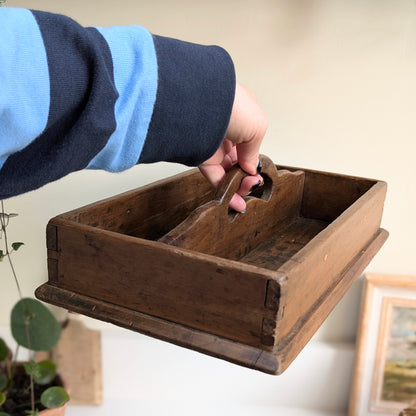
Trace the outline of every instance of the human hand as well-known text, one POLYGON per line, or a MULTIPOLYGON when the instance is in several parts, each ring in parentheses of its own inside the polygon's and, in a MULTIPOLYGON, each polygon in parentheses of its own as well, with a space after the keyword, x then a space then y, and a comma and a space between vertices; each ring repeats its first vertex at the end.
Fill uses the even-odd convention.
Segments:
POLYGON ((214 155, 199 166, 200 171, 215 188, 219 185, 226 173, 234 164, 239 163, 240 167, 250 175, 244 178, 238 191, 233 197, 230 202, 230 208, 240 212, 245 211, 246 205, 243 197, 249 194, 253 186, 261 184, 264 181, 257 171, 257 167, 259 159, 259 152, 260 146, 267 129, 268 123, 267 117, 259 105, 253 93, 243 86, 237 83, 232 113, 225 137, 221 145, 214 155))

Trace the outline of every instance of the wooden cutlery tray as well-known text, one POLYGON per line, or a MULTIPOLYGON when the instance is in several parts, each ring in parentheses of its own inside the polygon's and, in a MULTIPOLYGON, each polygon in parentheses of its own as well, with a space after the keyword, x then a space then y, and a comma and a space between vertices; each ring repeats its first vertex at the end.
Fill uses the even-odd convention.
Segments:
POLYGON ((380 227, 387 184, 380 181, 297 168, 278 166, 262 155, 264 185, 247 197, 247 211, 243 214, 230 211, 227 204, 245 175, 237 166, 229 172, 216 193, 196 169, 172 177, 55 217, 47 225, 47 237, 49 281, 36 290, 36 297, 52 304, 248 367, 272 374, 279 374, 287 368, 386 240, 388 233, 380 227))

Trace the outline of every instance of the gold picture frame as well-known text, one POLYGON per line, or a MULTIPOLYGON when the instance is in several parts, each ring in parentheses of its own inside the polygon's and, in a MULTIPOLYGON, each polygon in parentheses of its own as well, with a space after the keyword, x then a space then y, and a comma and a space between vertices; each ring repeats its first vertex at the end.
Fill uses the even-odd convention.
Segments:
POLYGON ((416 398, 416 277, 412 276, 387 275, 379 274, 366 274, 362 306, 356 346, 356 355, 348 416, 368 416, 397 415, 416 398))

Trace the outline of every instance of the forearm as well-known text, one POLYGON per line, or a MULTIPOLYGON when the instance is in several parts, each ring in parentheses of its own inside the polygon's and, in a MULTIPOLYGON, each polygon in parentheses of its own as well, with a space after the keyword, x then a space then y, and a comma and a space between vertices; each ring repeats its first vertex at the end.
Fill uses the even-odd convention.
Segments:
POLYGON ((57 15, 20 9, 0 8, 0 29, 3 45, 0 51, 0 74, 3 81, 0 96, 0 199, 32 190, 77 170, 88 168, 121 171, 139 162, 171 161, 197 166, 214 153, 225 135, 233 103, 235 82, 233 65, 227 53, 220 48, 196 45, 151 35, 146 29, 137 26, 104 28, 83 28, 70 19, 57 15))

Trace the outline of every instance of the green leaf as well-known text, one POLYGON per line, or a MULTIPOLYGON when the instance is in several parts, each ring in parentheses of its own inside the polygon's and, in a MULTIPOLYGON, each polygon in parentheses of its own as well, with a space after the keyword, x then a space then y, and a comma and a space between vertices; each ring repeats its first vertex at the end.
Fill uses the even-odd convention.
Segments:
POLYGON ((34 374, 36 370, 37 364, 35 361, 32 360, 28 363, 22 363, 25 370, 27 374, 28 375, 32 375, 34 374))
POLYGON ((55 378, 56 374, 56 365, 53 361, 49 360, 44 360, 37 363, 32 360, 27 363, 23 363, 23 367, 25 368, 26 374, 33 377, 33 381, 38 384, 42 385, 42 386, 49 383, 55 378))
POLYGON ((10 416, 10 414, 4 412, 0 412, 0 416, 10 416))
POLYGON ((13 250, 17 251, 23 244, 24 246, 24 243, 22 242, 15 242, 11 244, 13 245, 12 246, 13 250))
POLYGON ((0 361, 4 361, 8 356, 9 352, 7 345, 3 339, 1 337, 0 339, 0 361))
POLYGON ((8 378, 5 373, 0 373, 0 391, 3 391, 7 386, 8 382, 8 378))
POLYGON ((51 382, 55 378, 56 374, 57 366, 53 361, 49 360, 44 360, 36 364, 36 370, 33 374, 34 382, 40 385, 45 385, 51 382))
MULTIPOLYGON (((33 410, 35 411, 29 410, 25 410, 25 413, 29 415, 35 416, 39 416, 39 410, 37 409, 33 410)), ((1 413, 0 415, 1 416, 1 413)))
POLYGON ((40 385, 45 385, 51 382, 55 377, 57 368, 55 363, 50 360, 45 360, 38 362, 32 360, 28 363, 23 363, 26 373, 33 376, 34 382, 40 385))
POLYGON ((0 392, 0 406, 3 405, 6 400, 6 395, 4 393, 0 392))
POLYGON ((53 349, 60 338, 61 328, 58 322, 51 312, 38 300, 30 298, 24 298, 16 303, 11 313, 11 325, 12 335, 18 344, 26 348, 36 351, 48 351, 53 349))
POLYGON ((61 387, 50 387, 42 393, 41 398, 41 403, 47 408, 55 408, 63 406, 67 402, 68 402, 70 398, 67 392, 61 387))

